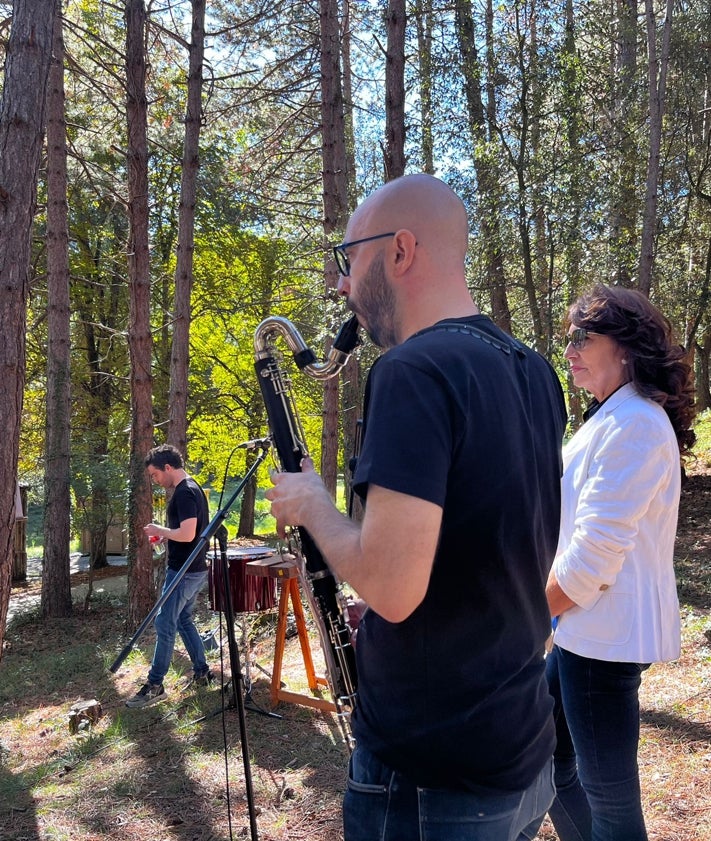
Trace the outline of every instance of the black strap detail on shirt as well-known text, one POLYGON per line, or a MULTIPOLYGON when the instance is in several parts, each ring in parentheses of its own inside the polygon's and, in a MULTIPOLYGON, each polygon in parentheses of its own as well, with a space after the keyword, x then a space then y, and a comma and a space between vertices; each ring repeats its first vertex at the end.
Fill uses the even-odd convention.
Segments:
POLYGON ((472 325, 466 323, 452 322, 440 322, 420 332, 441 331, 453 333, 467 333, 483 341, 493 347, 509 355, 514 349, 520 357, 525 355, 523 347, 517 340, 509 337, 507 341, 503 341, 472 325))

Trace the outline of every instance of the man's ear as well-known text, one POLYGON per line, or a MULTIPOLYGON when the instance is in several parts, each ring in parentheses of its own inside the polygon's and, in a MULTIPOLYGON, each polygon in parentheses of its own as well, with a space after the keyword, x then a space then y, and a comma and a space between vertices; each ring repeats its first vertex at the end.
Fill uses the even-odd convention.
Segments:
POLYGON ((402 276, 409 270, 414 260, 417 243, 416 239, 413 233, 407 229, 401 229, 395 234, 393 242, 394 253, 393 270, 396 276, 402 276))

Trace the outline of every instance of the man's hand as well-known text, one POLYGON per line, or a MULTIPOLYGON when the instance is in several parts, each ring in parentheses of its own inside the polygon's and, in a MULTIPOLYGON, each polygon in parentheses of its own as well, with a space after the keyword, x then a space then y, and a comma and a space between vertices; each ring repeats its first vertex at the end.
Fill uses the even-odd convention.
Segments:
POLYGON ((143 527, 144 532, 149 538, 156 536, 160 538, 162 542, 169 540, 180 542, 190 542, 195 539, 197 532, 197 518, 195 517, 181 521, 180 526, 172 529, 155 523, 151 523, 143 527))
POLYGON ((271 512, 277 522, 277 532, 281 538, 285 537, 286 527, 303 525, 307 527, 309 519, 315 516, 322 506, 333 507, 331 498, 320 477, 316 472, 311 458, 305 458, 302 463, 302 473, 291 473, 271 471, 270 477, 274 487, 266 492, 265 497, 271 501, 271 512))
POLYGON ((163 541, 164 537, 163 532, 165 531, 164 527, 154 523, 150 523, 143 528, 145 534, 150 538, 152 538, 151 543, 157 542, 157 540, 163 541))
POLYGON ((367 604, 389 622, 400 622, 407 618, 421 602, 426 592, 441 528, 442 508, 432 502, 370 484, 368 490, 368 502, 362 523, 352 521, 337 509, 310 459, 305 459, 300 473, 274 473, 271 477, 274 487, 265 494, 272 504, 271 511, 276 520, 279 536, 284 537, 287 526, 303 526, 311 535, 329 566, 342 581, 347 581, 367 604))

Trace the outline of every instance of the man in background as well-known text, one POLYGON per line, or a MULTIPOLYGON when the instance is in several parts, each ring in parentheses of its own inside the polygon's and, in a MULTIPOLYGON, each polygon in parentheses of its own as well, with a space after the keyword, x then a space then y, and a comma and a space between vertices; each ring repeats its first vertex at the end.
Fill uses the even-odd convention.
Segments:
MULTIPOLYGON (((207 686, 212 682, 213 676, 207 664, 202 640, 193 620, 193 614, 198 594, 207 582, 206 544, 203 551, 198 554, 178 585, 161 607, 155 619, 156 643, 153 659, 146 682, 134 697, 125 702, 128 707, 147 707, 167 698, 163 683, 173 656, 176 634, 179 633, 193 665, 193 674, 187 686, 207 686)), ((151 481, 172 492, 167 508, 167 526, 151 523, 143 528, 148 537, 167 543, 167 566, 163 592, 167 591, 192 552, 209 521, 208 503, 202 488, 185 470, 182 456, 177 448, 167 444, 151 449, 144 460, 151 481)))

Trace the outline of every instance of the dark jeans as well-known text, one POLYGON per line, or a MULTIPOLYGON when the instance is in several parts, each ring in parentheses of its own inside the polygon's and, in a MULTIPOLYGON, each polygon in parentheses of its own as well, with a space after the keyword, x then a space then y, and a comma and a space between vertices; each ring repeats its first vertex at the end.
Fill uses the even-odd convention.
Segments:
POLYGON ((547 659, 547 676, 551 693, 554 697, 557 738, 555 757, 556 798, 549 814, 561 841, 648 841, 642 812, 637 757, 640 726, 638 692, 645 664, 613 662, 585 658, 555 646, 547 659))
MULTIPOLYGON (((192 618, 198 594, 207 581, 207 571, 196 573, 187 573, 160 609, 155 619, 156 643, 152 664, 147 679, 154 684, 161 684, 168 671, 172 659, 176 636, 179 633, 192 662, 195 675, 199 676, 207 673, 209 669, 206 659, 203 643, 192 618)), ((167 590, 177 575, 177 571, 167 568, 163 591, 167 590)))
POLYGON ((351 757, 348 784, 343 805, 345 841, 524 841, 533 837, 553 799, 552 762, 548 762, 532 785, 524 791, 478 794, 462 791, 420 788, 401 774, 387 767, 362 747, 357 747, 351 757))

